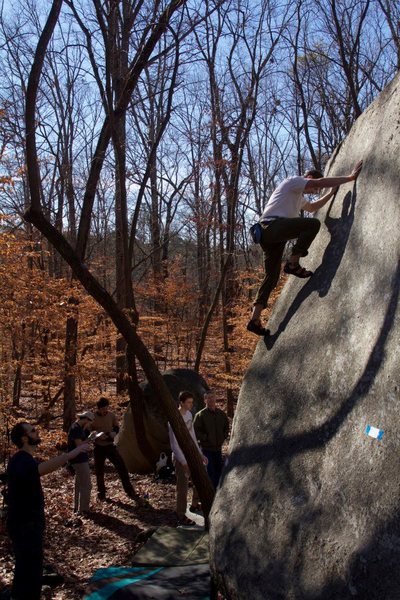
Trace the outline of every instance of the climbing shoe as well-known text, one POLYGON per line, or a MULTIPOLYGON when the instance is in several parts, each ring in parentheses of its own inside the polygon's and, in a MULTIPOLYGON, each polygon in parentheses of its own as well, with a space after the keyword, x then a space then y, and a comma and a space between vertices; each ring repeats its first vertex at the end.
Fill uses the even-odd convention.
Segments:
POLYGON ((283 269, 285 273, 293 275, 300 278, 308 278, 312 276, 313 272, 307 270, 298 263, 294 265, 289 262, 287 262, 284 267, 284 269, 283 269))

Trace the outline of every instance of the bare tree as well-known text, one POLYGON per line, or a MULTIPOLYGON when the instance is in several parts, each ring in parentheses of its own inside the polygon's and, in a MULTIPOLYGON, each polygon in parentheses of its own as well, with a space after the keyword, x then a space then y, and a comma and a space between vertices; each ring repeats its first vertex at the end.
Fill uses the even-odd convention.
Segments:
MULTIPOLYGON (((256 115, 259 89, 261 80, 268 75, 269 62, 284 30, 288 13, 283 12, 279 20, 272 27, 273 12, 268 1, 263 1, 256 6, 245 3, 228 2, 212 17, 207 21, 204 33, 196 33, 197 42, 207 69, 209 81, 211 120, 211 138, 215 177, 214 190, 219 222, 220 252, 220 271, 225 283, 221 287, 223 339, 226 372, 229 376, 231 370, 230 359, 229 328, 230 304, 236 295, 234 274, 235 260, 235 240, 237 225, 237 213, 241 186, 240 182, 245 149, 256 115), (220 60, 223 66, 219 68, 220 60)), ((228 411, 232 415, 233 407, 232 391, 228 389, 228 411)))
MULTIPOLYGON (((38 89, 46 50, 57 22, 62 4, 62 0, 54 0, 47 20, 37 46, 28 82, 25 117, 26 121, 26 144, 27 166, 31 204, 25 215, 26 219, 34 224, 58 251, 71 268, 74 274, 85 288, 105 310, 127 342, 129 353, 137 357, 162 406, 165 413, 187 458, 194 482, 198 488, 207 519, 213 496, 213 488, 206 474, 199 454, 152 357, 136 331, 136 327, 127 314, 114 301, 108 292, 102 287, 83 262, 90 224, 90 214, 101 168, 112 132, 109 116, 105 118, 87 184, 78 237, 76 252, 65 238, 46 218, 42 210, 39 168, 36 143, 36 105, 38 89)), ((143 43, 130 67, 130 75, 118 104, 113 113, 113 118, 116 122, 127 109, 130 97, 141 71, 150 58, 155 46, 164 33, 175 12, 185 3, 181 0, 174 0, 166 7, 143 33, 143 43)))
MULTIPOLYGON (((392 40, 396 54, 396 66, 397 70, 400 70, 400 8, 399 3, 395 0, 378 0, 378 3, 385 17, 388 27, 390 31, 392 40)), ((379 23, 379 17, 378 20, 379 23)))

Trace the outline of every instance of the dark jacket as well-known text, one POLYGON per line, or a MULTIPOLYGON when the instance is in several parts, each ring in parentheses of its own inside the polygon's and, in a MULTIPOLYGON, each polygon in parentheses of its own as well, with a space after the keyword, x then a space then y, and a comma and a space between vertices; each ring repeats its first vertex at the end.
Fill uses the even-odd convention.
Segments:
POLYGON ((8 527, 10 532, 14 531, 16 527, 26 526, 34 524, 44 529, 45 518, 44 509, 44 500, 38 467, 38 461, 27 452, 23 450, 19 450, 13 455, 8 464, 7 473, 8 501, 8 527))
POLYGON ((228 436, 229 430, 229 422, 225 413, 221 410, 217 408, 213 412, 206 407, 197 413, 194 420, 194 427, 196 435, 201 447, 206 450, 217 451, 221 449, 223 443, 228 436))
MULTIPOLYGON (((89 435, 89 430, 85 429, 76 421, 71 426, 68 432, 68 452, 69 452, 76 448, 76 440, 80 440, 85 441, 89 435)), ((89 462, 89 455, 85 452, 81 452, 78 456, 68 462, 72 464, 80 464, 85 462, 89 462)))

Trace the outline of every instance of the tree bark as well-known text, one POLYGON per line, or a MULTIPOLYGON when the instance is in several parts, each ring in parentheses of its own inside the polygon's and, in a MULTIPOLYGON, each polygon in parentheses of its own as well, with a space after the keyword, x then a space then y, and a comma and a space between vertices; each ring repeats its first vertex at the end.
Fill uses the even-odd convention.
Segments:
MULTIPOLYGON (((67 318, 65 340, 65 368, 63 398, 63 430, 67 433, 75 419, 76 411, 76 381, 75 370, 77 359, 78 322, 77 316, 72 315, 67 318)), ((74 298, 70 298, 70 303, 74 305, 77 301, 74 298)))

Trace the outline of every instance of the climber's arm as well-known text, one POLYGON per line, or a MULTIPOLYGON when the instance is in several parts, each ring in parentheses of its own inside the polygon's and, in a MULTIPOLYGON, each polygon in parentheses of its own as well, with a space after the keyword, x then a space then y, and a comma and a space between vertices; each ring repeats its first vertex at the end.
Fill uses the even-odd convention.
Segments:
POLYGON ((355 180, 357 179, 361 171, 363 165, 363 161, 359 161, 350 175, 345 176, 329 177, 320 178, 318 179, 310 178, 307 182, 304 189, 304 193, 311 192, 316 189, 333 188, 355 180))
POLYGON ((303 205, 302 208, 304 211, 312 213, 317 211, 321 208, 335 195, 337 191, 339 186, 332 188, 328 193, 324 195, 315 202, 310 202, 306 201, 303 205))

